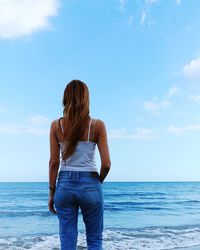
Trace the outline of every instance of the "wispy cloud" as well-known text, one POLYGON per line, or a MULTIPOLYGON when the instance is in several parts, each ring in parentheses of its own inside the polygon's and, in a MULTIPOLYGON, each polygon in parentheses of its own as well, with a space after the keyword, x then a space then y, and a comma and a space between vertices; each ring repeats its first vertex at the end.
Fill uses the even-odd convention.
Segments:
POLYGON ((43 135, 47 135, 48 133, 48 129, 46 128, 41 128, 23 125, 15 124, 7 124, 1 125, 0 123, 0 134, 17 135, 23 135, 28 134, 38 136, 43 135))
POLYGON ((173 85, 166 94, 166 98, 169 98, 173 96, 180 96, 182 94, 182 90, 178 87, 175 85, 173 85))
POLYGON ((24 135, 28 134, 36 136, 47 135, 49 132, 49 119, 45 117, 41 116, 36 116, 28 119, 24 122, 18 123, 0 124, 0 134, 15 135, 24 135))
POLYGON ((180 96, 182 94, 182 90, 178 87, 175 85, 174 84, 162 98, 155 97, 150 101, 148 101, 144 102, 144 109, 150 111, 155 114, 158 115, 159 115, 161 110, 168 108, 169 108, 173 105, 172 104, 171 98, 174 96, 180 96))
POLYGON ((133 23, 133 16, 131 16, 133 15, 129 16, 128 20, 128 24, 130 27, 133 23))
POLYGON ((136 139, 144 140, 148 139, 152 139, 156 138, 156 137, 158 134, 159 133, 151 129, 141 128, 137 128, 135 134, 134 132, 131 136, 131 138, 136 139))
POLYGON ((108 134, 108 137, 114 139, 131 139, 144 140, 153 139, 157 137, 158 134, 159 133, 151 129, 141 128, 137 128, 132 132, 127 131, 127 129, 123 128, 124 129, 114 130, 110 130, 108 134))
POLYGON ((141 14, 141 25, 144 25, 144 23, 146 19, 146 11, 143 10, 141 14))
POLYGON ((45 124, 49 123, 49 119, 47 117, 41 116, 32 116, 34 117, 30 117, 30 118, 26 120, 27 122, 33 125, 47 125, 45 124))
POLYGON ((144 4, 144 6, 141 12, 140 22, 142 26, 144 25, 147 20, 149 20, 148 23, 149 27, 153 22, 152 19, 150 17, 150 9, 152 5, 158 2, 158 0, 146 0, 144 4))
POLYGON ((186 77, 192 80, 200 80, 200 56, 199 58, 193 59, 189 64, 185 65, 183 69, 183 73, 185 76, 186 77))
POLYGON ((0 0, 0 38, 5 39, 17 38, 18 37, 25 36, 43 29, 52 28, 50 23, 49 18, 57 15, 59 7, 59 0, 30 0, 26 1, 22 0, 0 0))
POLYGON ((155 3, 159 1, 157 0, 146 0, 145 3, 150 5, 155 3))
POLYGON ((181 0, 176 0, 177 5, 180 5, 181 4, 181 0))
POLYGON ((147 110, 153 112, 155 114, 160 114, 160 110, 163 109, 168 108, 172 106, 172 103, 170 101, 166 100, 162 100, 158 101, 154 99, 158 99, 156 98, 153 99, 155 100, 144 102, 144 106, 145 110, 147 110))
POLYGON ((188 96, 189 99, 195 102, 200 102, 200 95, 192 95, 192 94, 188 96))
POLYGON ((126 7, 125 9, 127 0, 119 0, 119 7, 120 11, 125 11, 126 7))
POLYGON ((173 125, 168 127, 167 130, 168 131, 172 133, 177 135, 181 135, 185 133, 185 132, 192 131, 200 130, 200 124, 197 124, 193 125, 189 125, 181 127, 178 127, 173 125))
POLYGON ((117 129, 119 130, 115 129, 111 130, 108 132, 108 137, 114 139, 122 139, 129 138, 129 133, 128 135, 127 129, 123 128, 124 129, 117 129))

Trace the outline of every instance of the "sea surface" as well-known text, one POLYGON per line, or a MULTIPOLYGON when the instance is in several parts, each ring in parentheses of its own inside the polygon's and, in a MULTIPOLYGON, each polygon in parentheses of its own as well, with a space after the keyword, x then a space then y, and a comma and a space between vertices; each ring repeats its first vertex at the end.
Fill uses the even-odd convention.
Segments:
MULTIPOLYGON (((147 249, 152 250, 176 249, 178 247, 187 247, 200 245, 200 182, 106 182, 102 185, 104 193, 104 245, 105 250, 147 249)), ((48 210, 48 182, 28 183, 0 183, 0 249, 17 250, 30 249, 53 250, 60 249, 58 233, 58 219, 56 215, 52 215, 48 210)), ((85 229, 81 214, 79 212, 79 223, 78 250, 86 249, 85 229)))

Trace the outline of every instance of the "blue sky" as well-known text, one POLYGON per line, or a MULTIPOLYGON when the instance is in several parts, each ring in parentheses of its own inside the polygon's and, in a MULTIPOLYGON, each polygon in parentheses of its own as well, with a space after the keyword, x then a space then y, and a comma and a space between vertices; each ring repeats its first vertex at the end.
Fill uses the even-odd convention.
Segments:
MULTIPOLYGON (((65 86, 71 79, 80 79, 87 83, 90 93, 90 113, 92 117, 101 119, 106 123, 112 166, 106 181, 200 181, 200 158, 199 160, 200 132, 200 19, 199 13, 200 1, 196 0, 187 1, 183 0, 108 0, 68 0, 36 0, 22 1, 7 0, 0 2, 0 171, 0 181, 48 181, 49 141, 49 129, 51 121, 62 115, 62 97, 65 86)), ((100 169, 100 159, 97 149, 95 158, 100 169)))

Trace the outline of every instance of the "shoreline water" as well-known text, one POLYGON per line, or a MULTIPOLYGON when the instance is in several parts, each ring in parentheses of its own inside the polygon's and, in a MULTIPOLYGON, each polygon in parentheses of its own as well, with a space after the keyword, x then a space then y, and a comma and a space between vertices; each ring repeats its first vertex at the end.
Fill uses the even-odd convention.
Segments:
MULTIPOLYGON (((132 240, 132 235, 130 235, 126 231, 126 237, 120 237, 120 243, 116 236, 121 233, 119 231, 114 233, 110 231, 104 235, 103 246, 105 250, 163 250, 200 250, 200 245, 184 247, 175 247, 168 245, 160 244, 156 244, 156 242, 149 244, 146 239, 140 240, 140 234, 132 240)), ((55 250, 60 250, 59 234, 55 235, 43 235, 19 237, 7 237, 3 239, 0 236, 0 250, 21 250, 25 249, 38 250, 50 250, 54 249, 55 250)), ((87 249, 85 232, 78 235, 77 250, 83 250, 87 249)), ((171 242, 172 243, 173 239, 171 242)))
POLYGON ((174 250, 200 250, 200 245, 191 247, 179 248, 174 248, 174 250))
MULTIPOLYGON (((103 186, 104 196, 104 226, 105 230, 104 237, 104 249, 107 250, 165 250, 200 250, 200 209, 200 182, 105 182, 103 186)), ((0 249, 15 250, 31 249, 38 250, 59 250, 58 219, 48 211, 48 186, 46 182, 21 182, 19 183, 0 183, 1 196, 0 197, 0 249)), ((86 249, 86 240, 83 219, 79 212, 78 225, 79 232, 78 245, 79 250, 86 249)))

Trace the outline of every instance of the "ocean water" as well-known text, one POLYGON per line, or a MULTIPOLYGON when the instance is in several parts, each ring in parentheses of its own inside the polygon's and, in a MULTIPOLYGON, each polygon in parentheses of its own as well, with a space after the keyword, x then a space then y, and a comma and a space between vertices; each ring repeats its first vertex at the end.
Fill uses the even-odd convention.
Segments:
MULTIPOLYGON (((150 250, 167 249, 174 249, 178 247, 187 247, 200 245, 200 182, 105 182, 103 185, 105 208, 104 217, 104 250, 146 249, 150 250)), ((17 250, 21 250, 25 249, 58 250, 60 246, 58 235, 58 221, 57 216, 51 214, 48 210, 48 183, 43 183, 0 183, 0 249, 17 250)), ((78 225, 79 229, 78 244, 78 249, 86 249, 86 242, 84 224, 80 212, 78 225)))

